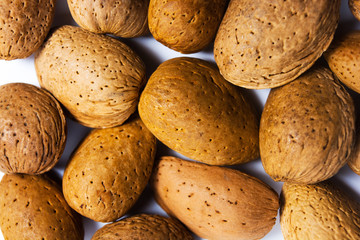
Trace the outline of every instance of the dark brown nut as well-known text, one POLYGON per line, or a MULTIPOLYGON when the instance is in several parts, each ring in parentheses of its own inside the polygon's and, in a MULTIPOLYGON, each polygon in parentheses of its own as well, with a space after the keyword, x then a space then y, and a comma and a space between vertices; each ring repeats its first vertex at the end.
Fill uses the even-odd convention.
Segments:
POLYGON ((214 46, 214 56, 221 73, 225 79, 236 85, 247 88, 256 89, 271 88, 283 85, 295 79, 312 66, 314 62, 318 59, 331 43, 339 20, 340 0, 311 0, 273 1, 265 3, 261 0, 231 0, 222 22, 217 33, 214 46))
POLYGON ((150 131, 162 142, 170 148, 190 158, 210 164, 219 165, 227 165, 243 163, 259 158, 258 139, 258 117, 254 108, 243 96, 240 89, 224 80, 215 65, 209 63, 203 60, 192 58, 175 58, 162 63, 150 78, 141 96, 138 109, 140 116, 150 131))
POLYGON ((326 60, 330 68, 340 81, 353 90, 360 93, 360 64, 358 64, 360 60, 360 31, 354 31, 344 35, 332 43, 329 48, 324 54, 326 60))
POLYGON ((151 181, 154 192, 155 198, 159 204, 168 214, 177 218, 199 237, 209 239, 231 239, 244 240, 259 239, 265 236, 271 229, 274 226, 279 206, 279 201, 278 194, 270 187, 263 182, 256 178, 236 170, 223 167, 205 165, 201 163, 182 160, 174 157, 162 157, 154 171, 151 181))
POLYGON ((57 163, 61 156, 65 147, 66 137, 66 120, 60 105, 54 97, 45 90, 29 84, 21 83, 12 83, 0 86, 0 170, 6 173, 17 173, 40 174, 50 170, 57 163))
POLYGON ((155 155, 156 141, 155 137, 145 127, 139 118, 137 118, 119 127, 93 130, 84 140, 74 153, 65 170, 63 178, 63 190, 65 198, 70 206, 82 215, 96 221, 105 222, 113 221, 124 215, 135 203, 146 186, 150 176, 155 155))
POLYGON ((98 35, 74 26, 63 26, 54 31, 37 53, 35 59, 35 65, 40 85, 49 91, 67 108, 74 118, 82 124, 89 127, 98 128, 113 127, 121 124, 135 111, 137 107, 140 89, 144 83, 145 79, 145 66, 141 59, 125 44, 108 36, 98 35))
POLYGON ((36 176, 17 174, 3 176, 0 185, 0 222, 1 230, 5 239, 66 239, 79 240, 83 239, 83 228, 79 217, 67 204, 58 185, 48 178, 42 175, 36 176))
POLYGON ((55 11, 55 0, 40 0, 36 1, 30 0, 0 0, 0 59, 10 60, 29 57, 29 56, 38 49, 44 40, 50 28, 55 11))
POLYGON ((179 222, 172 218, 167 218, 162 216, 156 215, 142 214, 126 218, 114 223, 109 224, 96 231, 91 240, 116 240, 120 239, 125 240, 131 240, 135 239, 142 240, 156 239, 161 240, 192 240, 193 238, 186 228, 179 222))
POLYGON ((212 42, 219 26, 227 5, 227 1, 221 0, 200 1, 186 0, 150 0, 148 19, 150 31, 156 40, 168 47, 176 51, 183 53, 192 53, 200 51, 212 42))
POLYGON ((147 19, 149 0, 105 0, 107 1, 99 0, 67 0, 69 8, 74 19, 81 27, 95 33, 109 33, 120 37, 129 38, 143 35, 148 32, 148 23, 147 19))
POLYGON ((350 9, 353 15, 360 21, 360 0, 349 0, 348 3, 350 9))
POLYGON ((285 181, 310 184, 322 181, 335 175, 341 167, 345 165, 353 147, 354 141, 355 116, 352 98, 341 84, 333 78, 332 74, 327 68, 313 68, 293 82, 278 88, 271 90, 262 114, 260 126, 260 154, 265 171, 276 181, 285 181))
POLYGON ((355 145, 353 150, 349 158, 348 163, 349 167, 357 174, 360 175, 360 130, 358 130, 356 134, 356 136, 355 145))
POLYGON ((280 219, 281 229, 285 240, 312 239, 341 239, 356 240, 360 238, 360 204, 351 196, 333 182, 326 181, 312 185, 302 185, 285 183, 282 190, 281 199, 280 219))

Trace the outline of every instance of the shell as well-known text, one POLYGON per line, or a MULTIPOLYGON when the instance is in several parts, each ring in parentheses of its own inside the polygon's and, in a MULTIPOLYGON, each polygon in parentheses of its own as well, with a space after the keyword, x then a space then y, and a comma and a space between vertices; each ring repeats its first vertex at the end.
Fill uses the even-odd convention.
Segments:
POLYGON ((106 225, 100 229, 93 235, 92 240, 119 240, 117 239, 128 240, 139 239, 146 240, 150 239, 169 240, 192 240, 193 238, 189 232, 183 227, 181 223, 176 220, 172 218, 167 218, 162 216, 156 215, 141 214, 123 219, 117 222, 106 225))
POLYGON ((322 181, 335 175, 341 167, 345 165, 353 147, 354 141, 355 117, 353 101, 349 94, 339 82, 333 79, 332 73, 327 68, 313 68, 296 80, 280 88, 272 89, 265 105, 260 124, 260 154, 265 171, 276 181, 285 181, 301 183, 314 183, 322 181))
POLYGON ((140 116, 150 131, 162 142, 170 148, 190 158, 207 163, 217 165, 227 165, 244 163, 259 157, 258 143, 258 115, 249 100, 244 98, 240 89, 232 85, 223 79, 215 66, 203 60, 192 58, 175 58, 162 63, 150 78, 141 96, 138 109, 140 116))
POLYGON ((142 61, 127 45, 113 38, 92 33, 77 27, 69 26, 64 26, 55 30, 37 53, 35 59, 35 65, 38 78, 40 85, 52 93, 68 110, 77 121, 86 126, 96 128, 114 127, 123 123, 136 109, 138 102, 139 92, 145 80, 145 67, 142 61))
POLYGON ((344 239, 355 240, 360 238, 360 205, 350 196, 336 185, 336 183, 326 181, 314 185, 284 184, 281 196, 280 223, 282 232, 285 240, 300 239, 344 239))
POLYGON ((58 185, 47 177, 43 175, 34 176, 19 174, 13 175, 4 175, 0 184, 0 222, 1 230, 5 239, 68 239, 79 240, 83 239, 84 234, 82 225, 79 217, 67 204, 58 185))
POLYGON ((177 218, 189 228, 193 232, 202 238, 211 239, 235 239, 239 240, 244 239, 259 239, 266 235, 273 227, 279 206, 278 197, 277 193, 267 185, 258 179, 236 170, 215 166, 209 166, 204 164, 182 160, 174 157, 162 157, 154 171, 151 182, 154 192, 155 198, 159 204, 168 214, 177 218))
POLYGON ((70 206, 82 215, 96 221, 105 222, 113 221, 124 215, 135 203, 144 189, 150 177, 155 155, 156 144, 156 140, 143 124, 139 118, 130 121, 119 127, 113 128, 93 130, 84 140, 74 153, 69 162, 65 170, 63 178, 63 190, 65 198, 70 206))
POLYGON ((257 89, 272 88, 283 85, 295 79, 312 66, 314 62, 318 59, 331 43, 339 20, 340 0, 294 0, 290 1, 278 0, 265 3, 261 0, 231 0, 217 34, 214 46, 214 56, 221 73, 225 79, 236 85, 246 88, 257 89))
POLYGON ((29 84, 21 83, 12 83, 0 86, 0 153, 0 170, 6 173, 17 173, 40 174, 50 170, 59 160, 65 147, 66 137, 66 120, 60 105, 54 97, 45 90, 29 84))
POLYGON ((349 7, 351 11, 355 18, 356 17, 360 22, 360 0, 349 0, 348 3, 349 7))
POLYGON ((219 0, 203 1, 181 0, 150 0, 149 11, 148 15, 150 31, 156 40, 168 47, 176 51, 183 53, 192 53, 197 52, 203 49, 213 41, 218 28, 225 11, 227 5, 227 1, 219 0))
POLYGON ((55 0, 40 0, 36 1, 30 0, 1 0, 0 5, 0 59, 10 60, 28 57, 38 49, 43 42, 50 29, 53 19, 55 11, 55 0))
POLYGON ((348 163, 349 167, 357 174, 360 175, 360 131, 358 130, 356 134, 356 136, 355 145, 353 150, 349 158, 348 163))
POLYGON ((71 14, 76 22, 83 28, 96 33, 109 33, 121 37, 128 38, 141 36, 148 32, 148 24, 147 17, 149 0, 109 0, 105 1, 99 0, 90 1, 78 0, 67 0, 71 14))
POLYGON ((358 63, 360 60, 360 42, 360 31, 354 31, 349 33, 348 33, 341 38, 331 44, 328 50, 324 54, 326 60, 330 68, 340 81, 353 90, 360 93, 360 82, 359 78, 360 74, 360 66, 358 63))

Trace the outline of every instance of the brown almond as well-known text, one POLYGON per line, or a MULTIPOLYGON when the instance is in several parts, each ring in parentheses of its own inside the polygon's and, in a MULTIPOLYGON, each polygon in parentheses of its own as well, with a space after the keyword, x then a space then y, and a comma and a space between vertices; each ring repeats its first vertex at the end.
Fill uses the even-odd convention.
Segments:
POLYGON ((260 150, 261 158, 265 171, 276 181, 286 181, 300 183, 314 183, 322 181, 331 177, 337 173, 341 167, 345 165, 353 147, 354 141, 355 117, 353 101, 349 94, 341 84, 336 80, 327 68, 313 68, 296 80, 281 87, 271 90, 266 103, 261 117, 260 130, 260 150))
POLYGON ((340 188, 333 182, 326 181, 312 185, 305 185, 285 183, 282 190, 281 199, 280 219, 281 229, 285 240, 300 239, 342 239, 355 240, 360 238, 360 204, 340 188))
POLYGON ((134 216, 123 219, 117 222, 106 225, 98 230, 96 232, 91 239, 94 240, 116 240, 120 239, 125 240, 131 240, 135 239, 142 240, 156 239, 161 240, 192 240, 193 238, 191 234, 185 228, 181 223, 176 220, 172 218, 168 218, 158 215, 141 214, 134 216))
POLYGON ((353 15, 360 21, 360 0, 349 0, 348 3, 350 9, 353 15))
POLYGON ((12 83, 0 86, 0 170, 6 173, 17 173, 40 174, 50 170, 59 160, 65 147, 66 137, 66 120, 60 105, 54 97, 48 92, 35 86, 23 83, 12 83))
POLYGON ((98 35, 74 26, 62 26, 53 32, 37 53, 35 59, 35 65, 38 78, 40 85, 52 93, 68 110, 77 121, 86 126, 96 128, 113 127, 121 124, 135 111, 137 107, 140 89, 144 83, 145 77, 145 67, 142 61, 128 46, 121 42, 108 36, 98 35))
POLYGON ((248 162, 259 157, 258 142, 258 126, 259 122, 257 113, 252 103, 242 95, 241 89, 229 83, 223 79, 215 65, 199 59, 182 57, 169 60, 161 64, 150 78, 141 96, 138 109, 140 116, 150 131, 162 142, 170 148, 190 158, 210 164, 219 165, 228 165, 248 162))
POLYGON ((261 0, 231 0, 216 36, 214 47, 214 56, 221 73, 225 79, 239 86, 252 89, 272 88, 283 85, 295 79, 311 67, 331 43, 339 20, 340 0, 311 0, 273 1, 265 3, 261 0))
POLYGON ((65 170, 63 178, 63 190, 65 198, 70 206, 82 215, 96 221, 105 222, 113 221, 124 215, 135 203, 144 189, 150 177, 155 155, 156 140, 152 134, 148 131, 139 118, 130 121, 119 127, 93 130, 84 140, 74 153, 69 162, 65 170))
POLYGON ((211 166, 200 163, 186 161, 173 157, 162 157, 154 171, 151 183, 154 190, 155 198, 159 204, 168 214, 177 218, 189 228, 193 232, 202 238, 211 239, 259 239, 265 236, 273 227, 279 206, 277 193, 267 185, 258 179, 236 170, 215 166, 211 166))
POLYGON ((35 176, 19 174, 4 175, 0 183, 0 224, 1 230, 5 239, 66 239, 79 240, 83 239, 83 228, 79 217, 67 204, 58 185, 47 177, 42 175, 35 176))

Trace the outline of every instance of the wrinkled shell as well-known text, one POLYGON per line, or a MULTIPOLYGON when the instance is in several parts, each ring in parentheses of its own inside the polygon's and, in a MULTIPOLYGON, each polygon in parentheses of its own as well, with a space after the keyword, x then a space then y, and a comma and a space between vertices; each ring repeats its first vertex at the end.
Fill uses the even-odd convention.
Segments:
POLYGON ((338 81, 334 80, 331 72, 324 68, 313 68, 298 79, 280 88, 272 89, 265 105, 260 124, 260 152, 265 171, 276 181, 287 181, 301 183, 315 183, 329 178, 337 173, 346 162, 353 146, 354 140, 355 117, 353 101, 350 96, 338 81))
POLYGON ((150 0, 148 19, 149 17, 149 27, 150 31, 156 40, 168 47, 176 51, 183 53, 191 53, 200 51, 212 42, 219 26, 227 5, 227 1, 219 0, 202 1, 184 0, 150 0))
POLYGON ((359 65, 360 57, 360 31, 355 31, 342 36, 342 39, 333 42, 329 48, 324 54, 326 60, 330 68, 340 81, 353 90, 360 93, 360 63, 359 65))
POLYGON ((34 176, 18 174, 12 175, 4 175, 0 184, 0 222, 1 230, 5 239, 66 239, 79 240, 83 239, 83 228, 80 219, 67 204, 58 185, 48 178, 42 175, 34 176))
POLYGON ((149 0, 109 0, 105 1, 101 0, 68 0, 69 9, 75 21, 83 28, 96 33, 109 33, 121 37, 127 38, 141 36, 148 32, 148 23, 147 19, 149 0))
POLYGON ((142 214, 130 217, 121 220, 117 222, 106 225, 100 229, 93 235, 92 240, 119 240, 117 239, 128 240, 138 239, 147 240, 151 239, 166 240, 192 240, 193 238, 191 235, 177 220, 156 215, 142 214))
POLYGON ((353 15, 360 21, 360 0, 349 0, 348 3, 350 9, 353 15))
POLYGON ((59 160, 64 150, 66 139, 66 120, 60 105, 54 97, 46 91, 35 86, 23 83, 12 83, 0 86, 0 170, 6 173, 17 173, 40 174, 50 170, 59 160))
POLYGON ((356 134, 356 139, 354 148, 349 158, 348 163, 349 166, 356 174, 360 175, 360 131, 358 130, 356 134))
POLYGON ((283 85, 295 79, 308 69, 318 59, 331 43, 339 18, 340 0, 311 0, 307 1, 299 0, 288 1, 278 0, 265 3, 261 0, 231 0, 215 39, 214 54, 221 73, 226 79, 236 85, 253 89, 271 88, 283 85))
POLYGON ((0 0, 0 59, 11 60, 21 58, 25 58, 29 56, 39 48, 49 31, 55 11, 55 0, 0 0))
POLYGON ((86 126, 96 128, 111 127, 116 126, 121 124, 136 110, 140 89, 144 83, 145 73, 145 67, 142 61, 128 46, 117 40, 107 36, 98 35, 87 31, 77 27, 69 26, 63 26, 54 31, 49 38, 37 53, 35 60, 35 65, 40 85, 49 91, 66 107, 76 120, 86 126))
POLYGON ((329 182, 324 182, 313 185, 301 185, 284 183, 281 198, 280 221, 282 232, 285 240, 306 239, 342 239, 355 240, 360 238, 360 204, 333 183, 329 182))
POLYGON ((203 60, 191 58, 175 58, 162 63, 150 78, 140 98, 139 109, 140 116, 150 131, 162 142, 170 148, 190 158, 211 164, 224 165, 243 163, 256 159, 259 155, 258 144, 258 117, 250 103, 245 99, 239 89, 223 79, 215 66, 203 60))
POLYGON ((140 119, 136 119, 126 123, 120 127, 94 130, 88 135, 77 149, 70 160, 65 170, 63 178, 63 190, 65 198, 71 207, 82 215, 96 221, 106 222, 113 221, 124 215, 135 203, 146 186, 150 176, 155 155, 156 141, 152 134, 144 126, 140 119))
POLYGON ((204 164, 182 160, 172 157, 163 157, 154 172, 151 182, 154 190, 155 198, 160 205, 168 214, 176 217, 192 231, 200 237, 208 239, 235 239, 239 240, 244 239, 259 239, 269 232, 275 223, 275 220, 279 206, 277 193, 264 183, 258 179, 236 170, 215 166, 209 166, 204 164))

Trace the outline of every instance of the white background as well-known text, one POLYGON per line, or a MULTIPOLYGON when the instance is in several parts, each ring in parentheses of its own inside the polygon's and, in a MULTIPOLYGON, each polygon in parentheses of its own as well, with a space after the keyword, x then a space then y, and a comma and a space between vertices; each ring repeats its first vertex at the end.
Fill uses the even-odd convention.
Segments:
MULTIPOLYGON (((212 45, 200 53, 184 55, 171 50, 154 40, 150 34, 149 36, 133 39, 123 39, 123 41, 135 50, 146 63, 148 77, 155 70, 160 63, 168 59, 181 56, 188 56, 200 58, 214 62, 212 51, 212 45)), ((0 79, 0 85, 12 82, 25 82, 39 86, 34 67, 34 58, 32 56, 26 59, 9 61, 0 60, 0 72, 2 77, 0 79)), ((66 148, 59 162, 51 172, 60 178, 71 153, 78 144, 80 140, 91 130, 68 119, 68 136, 66 148)), ((335 177, 349 190, 357 201, 360 201, 360 185, 358 184, 360 177, 351 171, 348 166, 344 166, 335 177)), ((130 211, 127 215, 132 215, 136 213, 154 213, 166 215, 155 202, 151 195, 151 190, 147 188, 142 195, 134 207, 130 211)), ((274 182, 264 171, 260 159, 240 166, 233 167, 255 176, 264 181, 280 193, 282 184, 274 182)), ((337 35, 341 35, 353 29, 360 29, 360 23, 353 17, 348 8, 347 0, 342 1, 340 24, 337 31, 337 35)), ((65 25, 66 24, 76 25, 71 16, 67 5, 66 0, 58 0, 56 7, 56 13, 53 26, 65 25)), ((269 90, 246 90, 246 94, 256 102, 259 111, 261 111, 268 95, 269 90)), ((85 233, 85 240, 90 239, 94 232, 104 224, 95 222, 88 219, 83 218, 85 233)), ((283 239, 280 228, 279 222, 277 217, 276 224, 270 233, 263 238, 266 240, 279 240, 283 239)), ((182 156, 167 148, 163 145, 159 143, 158 155, 169 155, 182 156)), ((352 93, 358 103, 359 95, 352 93)), ((0 179, 4 174, 0 173, 0 179)), ((0 239, 3 239, 1 232, 0 239)))

